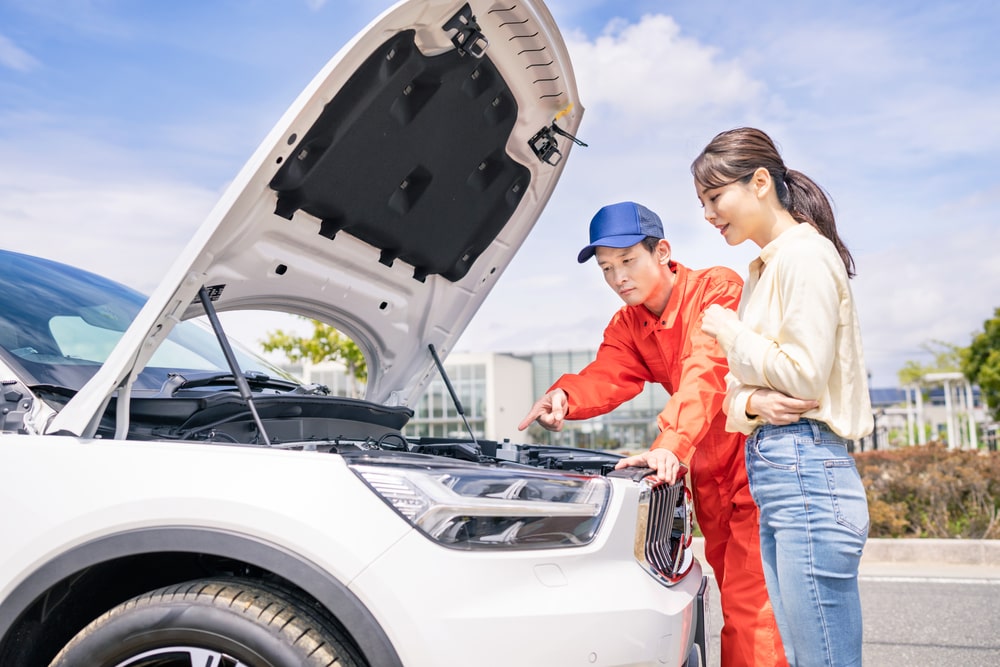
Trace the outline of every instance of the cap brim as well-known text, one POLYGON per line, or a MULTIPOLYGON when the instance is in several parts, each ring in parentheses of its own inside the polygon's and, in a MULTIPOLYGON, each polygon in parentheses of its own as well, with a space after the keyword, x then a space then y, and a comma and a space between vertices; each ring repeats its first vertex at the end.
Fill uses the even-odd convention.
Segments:
POLYGON ((624 235, 620 236, 609 236, 595 241, 581 250, 578 255, 578 262, 583 263, 590 259, 595 254, 597 247, 626 248, 630 247, 646 239, 646 235, 624 235))

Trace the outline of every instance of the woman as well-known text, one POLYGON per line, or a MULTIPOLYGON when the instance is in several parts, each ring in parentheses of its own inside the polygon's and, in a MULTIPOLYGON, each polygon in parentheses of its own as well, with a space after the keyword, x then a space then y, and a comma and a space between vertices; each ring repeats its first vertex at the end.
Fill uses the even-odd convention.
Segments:
POLYGON ((738 313, 711 305, 705 312, 702 329, 717 340, 728 359, 730 372, 725 403, 728 430, 746 433, 746 462, 751 494, 760 511, 761 548, 766 584, 790 665, 842 667, 862 664, 862 621, 857 572, 868 529, 868 512, 864 488, 848 450, 848 442, 868 435, 874 429, 858 320, 848 280, 854 273, 853 259, 839 237, 830 203, 822 189, 804 174, 786 168, 771 138, 758 129, 741 128, 717 134, 692 164, 695 187, 706 217, 732 246, 749 240, 761 247, 761 255, 751 263, 738 313))

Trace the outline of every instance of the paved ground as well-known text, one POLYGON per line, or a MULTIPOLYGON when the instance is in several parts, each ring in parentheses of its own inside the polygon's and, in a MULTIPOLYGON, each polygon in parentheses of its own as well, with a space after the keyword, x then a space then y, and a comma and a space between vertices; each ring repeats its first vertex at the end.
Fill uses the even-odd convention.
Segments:
MULTIPOLYGON (((954 577, 984 579, 1000 579, 1000 540, 918 539, 883 539, 868 539, 861 564, 861 576, 897 576, 954 577)), ((711 573, 711 569, 703 558, 703 538, 694 538, 693 549, 707 575, 711 573)))
MULTIPOLYGON (((960 540, 870 539, 866 546, 860 569, 860 576, 863 589, 866 582, 938 582, 952 580, 963 583, 985 584, 1000 594, 1000 540, 960 540)), ((710 577, 710 661, 708 667, 717 667, 719 663, 719 634, 721 627, 721 612, 718 589, 710 568, 703 559, 703 539, 695 538, 693 547, 705 573, 710 577)), ((1000 656, 995 656, 998 661, 985 664, 1000 664, 1000 656)))

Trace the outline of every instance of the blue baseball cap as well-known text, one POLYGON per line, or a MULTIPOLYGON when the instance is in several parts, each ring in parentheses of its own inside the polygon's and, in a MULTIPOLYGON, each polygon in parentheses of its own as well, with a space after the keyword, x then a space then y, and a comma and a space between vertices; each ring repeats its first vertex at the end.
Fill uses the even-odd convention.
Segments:
POLYGON ((584 263, 594 255, 597 247, 628 248, 640 242, 647 237, 664 238, 662 223, 658 215, 647 208, 634 202, 622 202, 602 207, 591 220, 589 229, 590 237, 590 244, 581 250, 578 256, 578 263, 584 263))

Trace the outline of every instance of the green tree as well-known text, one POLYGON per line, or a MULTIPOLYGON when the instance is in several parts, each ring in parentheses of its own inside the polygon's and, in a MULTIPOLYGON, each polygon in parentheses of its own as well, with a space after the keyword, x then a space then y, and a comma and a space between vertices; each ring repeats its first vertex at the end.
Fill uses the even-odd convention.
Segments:
POLYGON ((339 361, 345 365, 348 377, 351 381, 351 393, 353 397, 358 395, 356 382, 367 382, 367 368, 366 361, 362 352, 355 342, 331 326, 317 320, 310 320, 313 326, 312 335, 307 337, 297 336, 279 329, 268 333, 266 338, 260 342, 265 352, 282 351, 292 363, 303 360, 316 364, 331 360, 339 361))
POLYGON ((961 363, 961 370, 967 379, 979 386, 984 400, 994 420, 1000 420, 1000 308, 996 308, 993 317, 984 322, 984 330, 975 336, 970 346, 963 351, 961 363))
POLYGON ((920 347, 934 356, 934 361, 929 364, 921 364, 915 361, 907 361, 898 373, 899 382, 903 385, 920 384, 922 377, 930 373, 949 372, 960 372, 964 349, 956 345, 938 340, 933 340, 925 343, 920 347))

